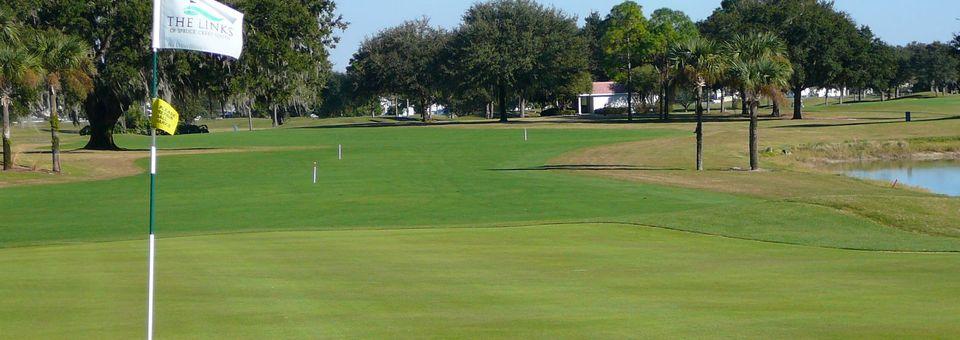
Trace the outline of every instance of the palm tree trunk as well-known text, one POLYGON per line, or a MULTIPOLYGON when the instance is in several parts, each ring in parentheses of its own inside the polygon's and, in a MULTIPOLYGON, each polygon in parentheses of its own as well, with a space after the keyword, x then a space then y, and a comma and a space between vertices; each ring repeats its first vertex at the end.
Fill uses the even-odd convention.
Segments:
POLYGON ((750 157, 750 166, 753 171, 759 170, 759 166, 758 123, 758 102, 755 100, 751 100, 750 107, 749 147, 750 157))
POLYGON ((518 103, 519 113, 520 118, 525 118, 525 102, 523 92, 520 92, 520 95, 518 103))
POLYGON ((803 104, 802 103, 802 97, 801 92, 802 94, 803 89, 799 87, 794 87, 793 91, 794 93, 794 111, 793 120, 803 120, 802 108, 803 104))
POLYGON ((725 102, 725 92, 721 87, 720 94, 720 108, 721 114, 725 114, 726 110, 724 106, 725 105, 724 100, 725 102))
POLYGON ((746 96, 746 92, 742 87, 740 91, 741 105, 741 115, 746 117, 749 113, 748 100, 746 96))
POLYGON ((506 92, 505 88, 501 85, 498 92, 499 111, 499 121, 502 123, 507 123, 508 121, 507 111, 506 92))
POLYGON ((666 91, 666 99, 665 106, 666 110, 664 116, 664 120, 669 120, 672 112, 672 105, 675 101, 676 90, 673 88, 673 84, 669 81, 667 83, 668 85, 666 91))
POLYGON ((703 118, 702 95, 702 87, 698 87, 697 97, 696 116, 697 124, 695 134, 696 132, 696 167, 697 171, 703 171, 703 118))
POLYGON ((426 123, 428 120, 428 109, 426 105, 426 100, 425 100, 421 98, 420 102, 421 112, 421 118, 422 122, 426 123))
POLYGON ((59 173, 61 172, 60 153, 60 139, 58 134, 59 128, 59 119, 57 109, 57 97, 56 90, 51 87, 50 90, 50 119, 51 135, 52 167, 52 172, 59 173))
POLYGON ((13 168, 11 138, 11 131, 9 115, 9 105, 10 98, 5 95, 0 99, 0 103, 3 107, 2 145, 3 153, 3 170, 10 170, 13 168))
POLYGON ((775 117, 781 117, 781 113, 779 103, 776 99, 772 100, 772 116, 775 117))
POLYGON ((275 104, 273 107, 273 118, 272 127, 276 128, 277 127, 279 126, 279 123, 277 111, 277 107, 275 104))
POLYGON ((665 120, 666 110, 666 106, 665 104, 666 100, 666 96, 664 86, 662 81, 661 84, 659 92, 659 119, 663 120, 664 118, 665 120))
POLYGON ((244 105, 247 112, 248 124, 248 130, 253 132, 254 128, 252 117, 252 107, 249 105, 244 105))
POLYGON ((712 93, 708 93, 708 95, 706 99, 705 100, 701 99, 701 102, 705 102, 706 106, 706 114, 710 114, 711 110, 712 98, 712 93))

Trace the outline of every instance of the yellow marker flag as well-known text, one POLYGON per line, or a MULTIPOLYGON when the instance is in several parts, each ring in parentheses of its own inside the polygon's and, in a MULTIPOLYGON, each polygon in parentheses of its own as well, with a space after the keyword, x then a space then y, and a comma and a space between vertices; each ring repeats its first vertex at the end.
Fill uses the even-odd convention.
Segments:
POLYGON ((179 114, 170 104, 161 99, 158 98, 153 100, 153 106, 152 123, 155 128, 166 132, 172 136, 176 133, 179 120, 179 114))

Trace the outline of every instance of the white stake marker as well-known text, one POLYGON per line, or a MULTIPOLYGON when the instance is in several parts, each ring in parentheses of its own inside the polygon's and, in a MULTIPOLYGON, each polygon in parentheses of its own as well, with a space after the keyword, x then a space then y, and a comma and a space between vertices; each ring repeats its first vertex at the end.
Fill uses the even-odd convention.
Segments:
POLYGON ((524 132, 524 141, 528 141, 528 131, 525 127, 524 132))
POLYGON ((339 144, 338 147, 338 160, 342 160, 343 158, 342 144, 339 144))

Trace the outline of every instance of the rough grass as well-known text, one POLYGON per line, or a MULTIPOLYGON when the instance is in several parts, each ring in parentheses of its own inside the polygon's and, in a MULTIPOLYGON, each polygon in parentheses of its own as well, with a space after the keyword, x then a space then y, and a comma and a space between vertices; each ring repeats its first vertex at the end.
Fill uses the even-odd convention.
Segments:
MULTIPOLYGON (((960 146, 957 134, 960 129, 960 120, 945 114, 960 111, 960 96, 925 99, 905 99, 880 103, 845 104, 824 112, 811 112, 805 121, 771 120, 761 122, 761 149, 773 150, 762 158, 762 165, 771 171, 759 173, 747 173, 730 169, 747 167, 746 146, 747 122, 731 121, 709 122, 705 128, 706 165, 709 171, 700 175, 691 170, 694 157, 694 135, 662 138, 578 150, 551 160, 555 164, 617 164, 627 167, 635 167, 634 171, 608 170, 581 172, 592 175, 762 197, 771 200, 813 204, 842 210, 892 228, 939 235, 960 236, 960 199, 940 197, 907 189, 894 189, 871 182, 845 177, 807 161, 814 160, 850 160, 917 156, 947 158, 956 157, 960 146), (910 109, 918 113, 913 123, 904 122, 901 114, 884 113, 910 109), (862 105, 867 105, 881 112, 859 113, 842 111, 844 107, 858 111, 862 105)), ((688 132, 694 128, 690 123, 656 125, 688 132)))
POLYGON ((838 142, 819 142, 811 144, 800 144, 793 147, 779 148, 768 148, 769 152, 768 156, 777 156, 782 155, 791 156, 801 162, 838 162, 915 159, 919 160, 950 159, 960 158, 960 136, 937 136, 935 137, 918 137, 906 139, 882 140, 858 140, 838 142))

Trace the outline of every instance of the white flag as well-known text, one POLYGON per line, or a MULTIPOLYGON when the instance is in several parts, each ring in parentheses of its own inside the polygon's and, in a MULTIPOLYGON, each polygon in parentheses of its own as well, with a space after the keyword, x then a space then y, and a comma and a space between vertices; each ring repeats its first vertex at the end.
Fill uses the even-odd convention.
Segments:
POLYGON ((181 49, 207 52, 229 56, 238 59, 242 53, 243 45, 243 14, 227 6, 212 0, 154 0, 153 34, 153 49, 181 49))

